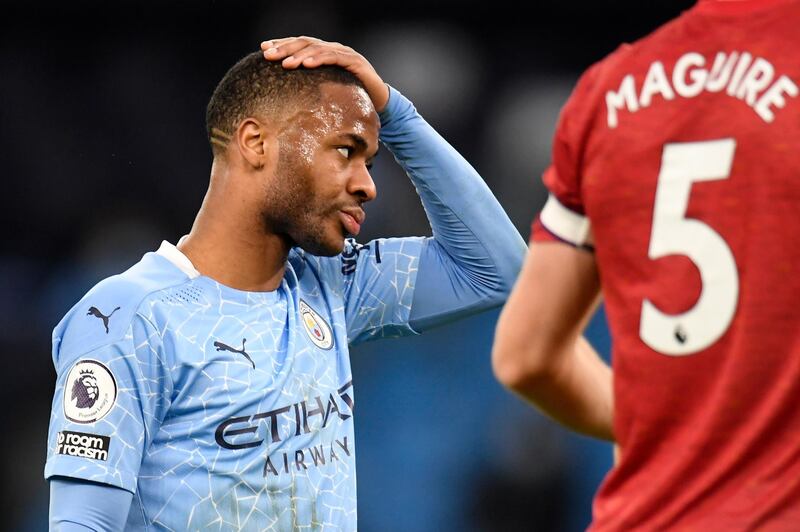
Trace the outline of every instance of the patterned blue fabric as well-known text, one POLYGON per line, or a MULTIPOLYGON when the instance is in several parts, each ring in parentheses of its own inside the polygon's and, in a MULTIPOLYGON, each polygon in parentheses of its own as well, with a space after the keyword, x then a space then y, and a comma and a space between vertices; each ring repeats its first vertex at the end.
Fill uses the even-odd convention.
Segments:
MULTIPOLYGON (((356 530, 356 490, 353 416, 354 396, 347 344, 385 337, 405 335, 502 304, 525 257, 525 244, 474 169, 421 118, 409 101, 392 88, 388 107, 381 114, 381 138, 407 172, 419 192, 433 229, 434 238, 380 239, 361 245, 349 239, 341 256, 323 259, 292 249, 280 289, 273 292, 252 293, 233 290, 199 274, 184 255, 168 242, 124 273, 99 283, 67 314, 53 333, 53 359, 58 375, 50 423, 46 478, 61 476, 117 486, 134 493, 126 530, 356 530)), ((85 522, 88 512, 72 508, 75 522, 85 522)), ((69 508, 56 513, 69 516, 69 508)))
POLYGON ((318 529, 356 529, 356 495, 352 388, 348 340, 413 333, 407 325, 422 239, 375 240, 362 247, 349 241, 344 254, 334 258, 317 258, 293 249, 281 288, 274 292, 241 292, 179 268, 180 252, 168 242, 125 273, 100 283, 61 321, 54 334, 54 359, 59 376, 53 405, 46 476, 69 476, 114 485, 136 493, 126 528, 136 530, 152 527, 175 530, 250 528, 271 530, 318 529), (78 407, 87 379, 97 403, 78 407), (92 413, 103 399, 114 404, 106 412, 92 413), (91 451, 108 455, 87 459, 86 452, 91 451), (108 437, 103 446, 87 440, 108 437), (88 310, 95 307, 106 320, 88 310), (91 416, 81 420, 81 409, 91 416))

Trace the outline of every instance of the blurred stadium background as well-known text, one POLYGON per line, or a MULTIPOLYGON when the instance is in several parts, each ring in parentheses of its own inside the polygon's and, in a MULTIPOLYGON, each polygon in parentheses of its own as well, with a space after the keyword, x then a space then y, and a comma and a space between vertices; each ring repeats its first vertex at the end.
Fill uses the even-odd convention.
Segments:
MULTIPOLYGON (((67 309, 97 280, 124 269, 165 239, 175 242, 190 227, 205 190, 211 157, 204 134, 204 112, 208 97, 226 69, 265 38, 306 34, 350 44, 369 58, 386 80, 410 97, 424 116, 477 167, 526 239, 531 219, 546 199, 539 178, 549 159, 550 140, 559 109, 581 71, 625 41, 635 40, 693 3, 688 0, 571 2, 540 0, 523 8, 507 0, 488 2, 336 2, 76 1, 61 3, 0 2, 0 166, 3 204, 0 216, 4 244, 0 250, 0 347, 6 375, 2 392, 2 530, 46 531, 48 490, 42 475, 48 417, 54 380, 50 351, 50 331, 67 309)), ((357 348, 352 355, 359 415, 356 423, 361 531, 578 531, 590 521, 590 498, 610 464, 610 446, 566 433, 501 389, 491 376, 489 355, 496 311, 446 328, 424 337, 381 342, 357 348)), ((411 186, 386 152, 373 171, 379 190, 362 237, 429 234, 423 212, 411 186)), ((606 355, 610 344, 601 310, 589 329, 591 339, 606 355)))

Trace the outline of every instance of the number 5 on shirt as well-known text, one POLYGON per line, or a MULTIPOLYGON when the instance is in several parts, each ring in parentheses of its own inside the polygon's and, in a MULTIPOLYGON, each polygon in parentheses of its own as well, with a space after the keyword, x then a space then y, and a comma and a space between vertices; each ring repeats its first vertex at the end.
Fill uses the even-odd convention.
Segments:
POLYGON ((654 207, 653 221, 648 252, 649 258, 653 260, 670 255, 682 255, 688 257, 700 271, 702 285, 701 293, 695 305, 681 314, 666 314, 655 307, 649 299, 644 299, 640 321, 640 338, 651 348, 666 355, 681 356, 694 354, 709 347, 726 332, 734 316, 738 301, 739 281, 735 259, 726 241, 708 224, 685 216, 692 184, 698 182, 728 179, 736 146, 734 138, 710 141, 666 144, 663 151, 654 207))

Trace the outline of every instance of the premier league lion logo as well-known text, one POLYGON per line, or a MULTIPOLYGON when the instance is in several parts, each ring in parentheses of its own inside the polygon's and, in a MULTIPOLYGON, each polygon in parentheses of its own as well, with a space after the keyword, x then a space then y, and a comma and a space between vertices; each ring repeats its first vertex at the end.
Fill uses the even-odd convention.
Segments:
POLYGON ((76 379, 72 387, 71 394, 71 399, 77 399, 76 407, 81 409, 93 407, 99 396, 99 386, 92 370, 81 370, 78 379, 76 379))
POLYGON ((63 389, 63 405, 66 418, 75 423, 93 423, 105 417, 112 409, 116 403, 117 391, 116 380, 110 370, 101 362, 95 360, 85 359, 76 362, 69 371, 63 389))

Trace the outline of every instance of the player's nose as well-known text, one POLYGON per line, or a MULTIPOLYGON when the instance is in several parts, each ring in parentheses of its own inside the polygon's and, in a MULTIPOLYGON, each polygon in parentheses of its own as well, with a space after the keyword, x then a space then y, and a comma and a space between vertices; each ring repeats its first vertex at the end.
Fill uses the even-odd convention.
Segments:
POLYGON ((366 165, 360 165, 351 177, 349 185, 350 193, 359 197, 365 202, 374 200, 377 195, 377 189, 369 171, 366 165))

